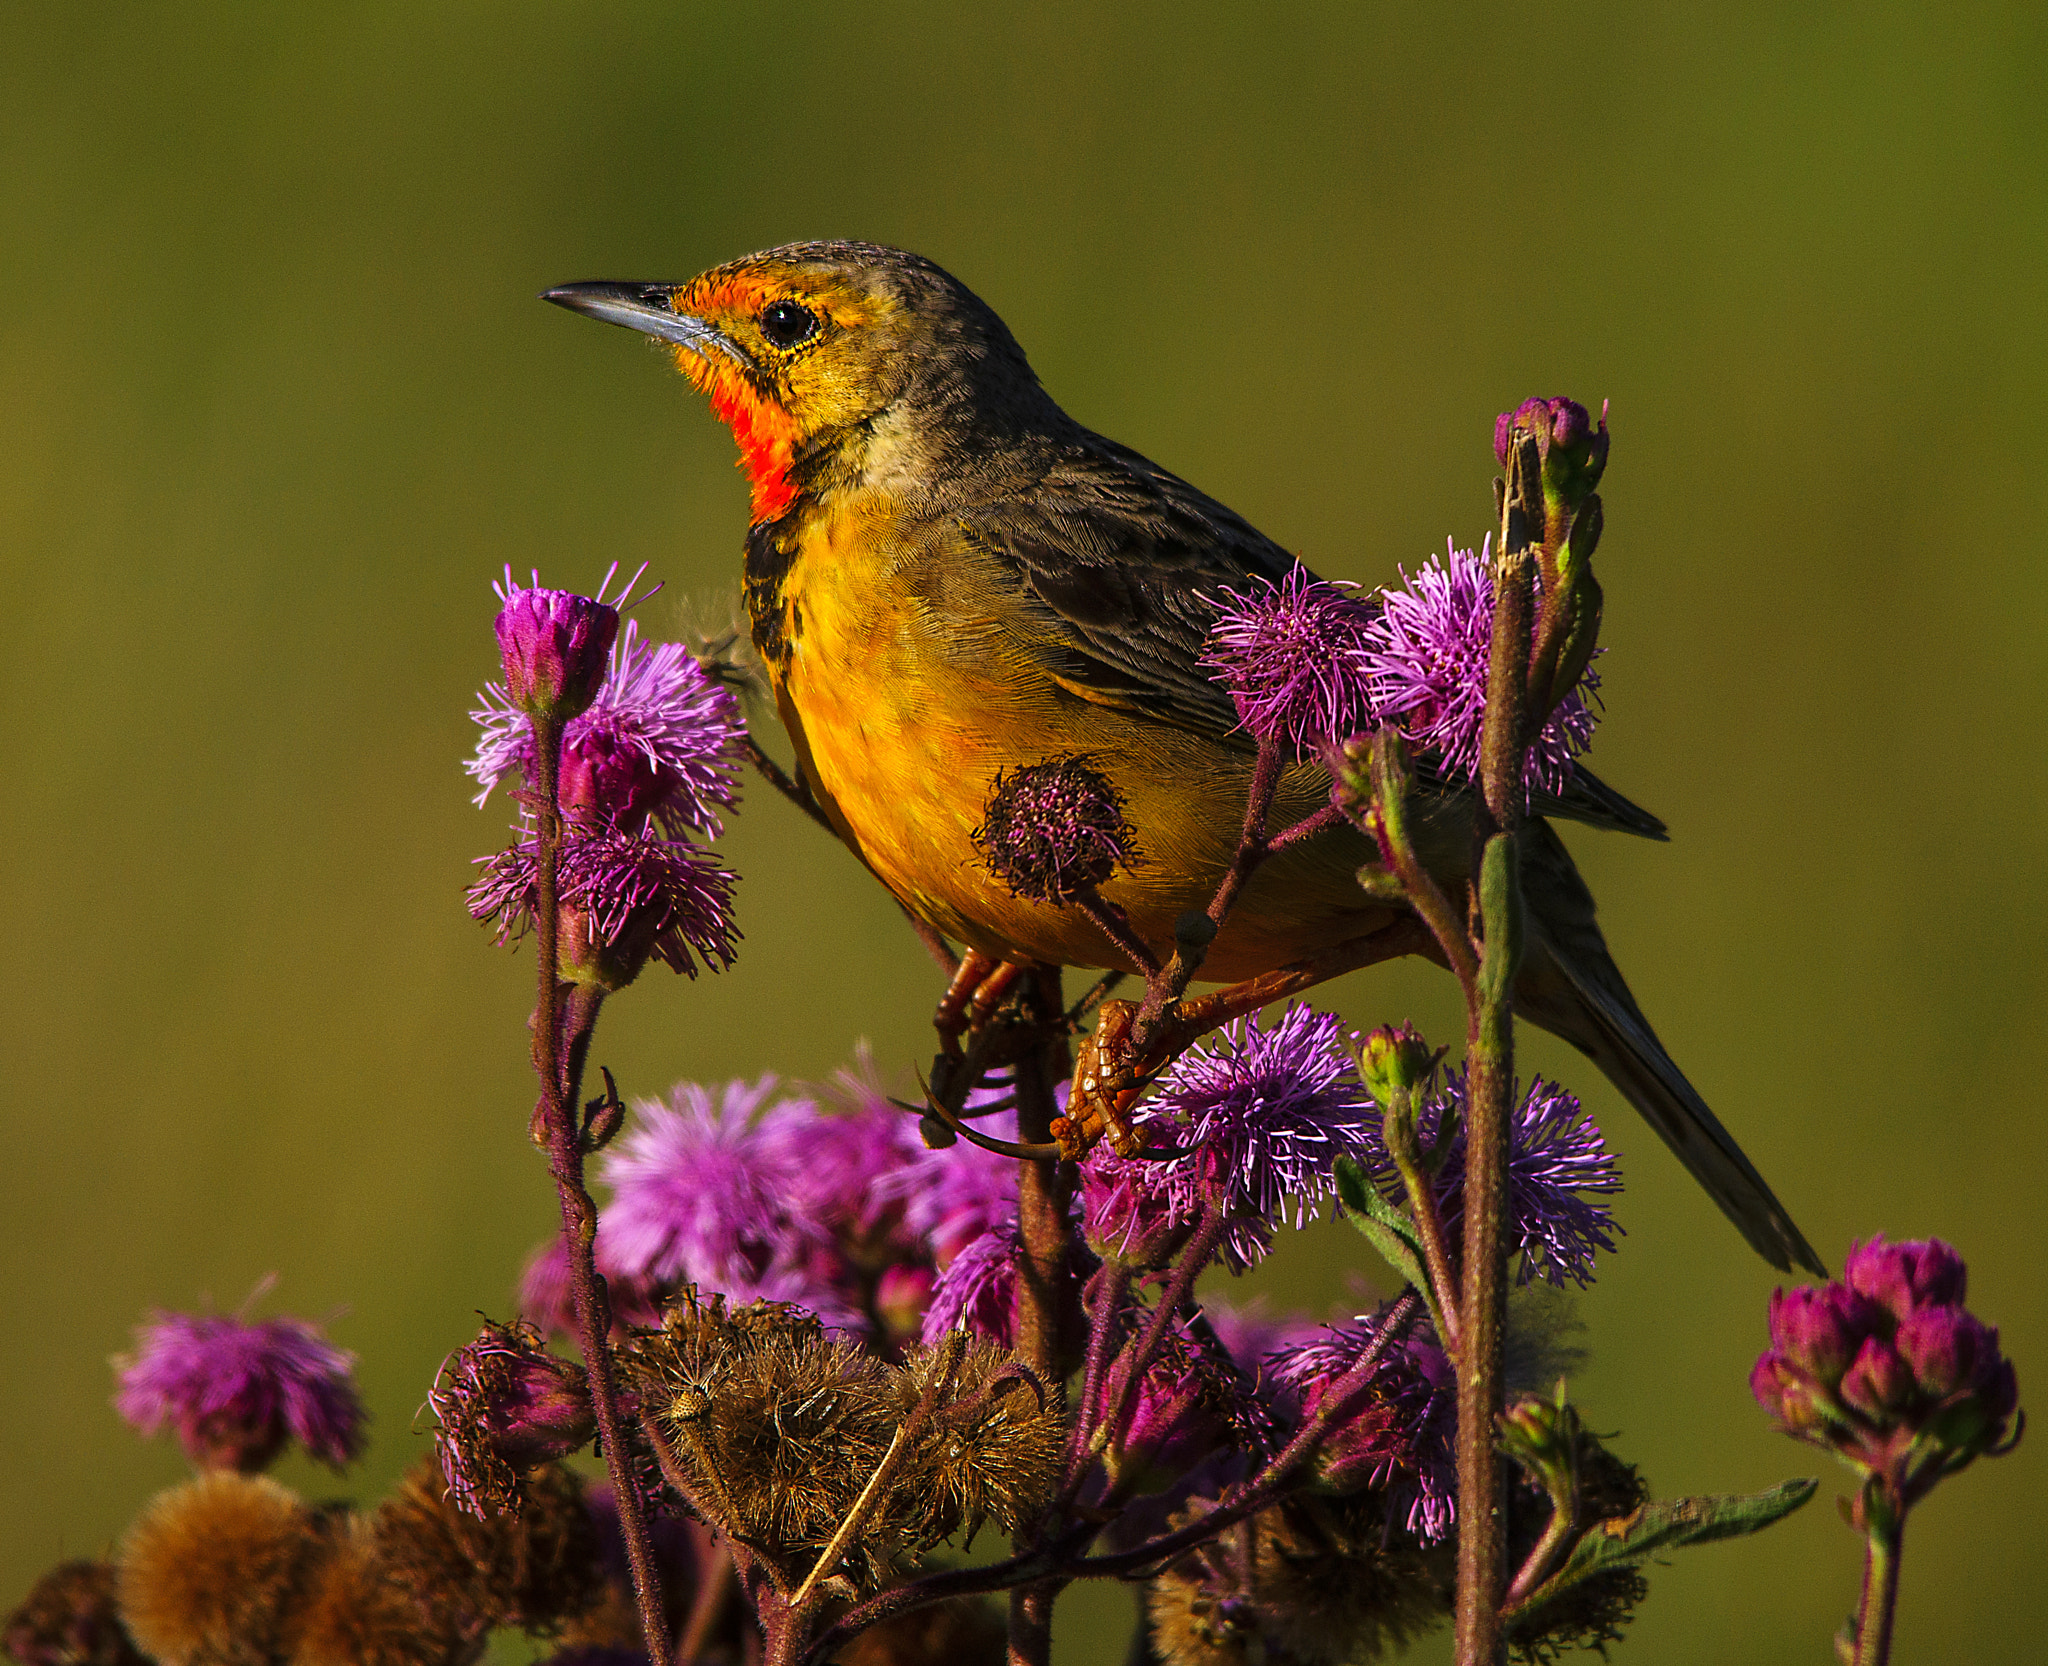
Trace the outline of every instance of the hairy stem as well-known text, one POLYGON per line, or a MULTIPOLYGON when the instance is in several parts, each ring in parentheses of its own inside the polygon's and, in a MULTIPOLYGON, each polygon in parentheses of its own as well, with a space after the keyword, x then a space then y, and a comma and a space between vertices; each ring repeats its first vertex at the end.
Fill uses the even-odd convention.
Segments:
POLYGON ((1268 740, 1259 745, 1238 846, 1206 910, 1208 925, 1206 935, 1178 937, 1174 956, 1162 972, 1147 979, 1147 991, 1136 1018, 1131 1039, 1136 1050, 1146 1050, 1166 1010, 1182 996, 1205 960, 1208 946, 1231 912, 1242 889, 1267 854, 1266 824, 1283 769, 1278 742, 1268 740))
POLYGON ((1414 1114, 1415 1093, 1410 1090, 1398 1116, 1390 1106, 1382 1122, 1383 1137, 1406 1189, 1436 1307, 1445 1334, 1440 1338, 1453 1361, 1459 1356, 1463 1332, 1457 1273, 1449 1253, 1433 1179, 1424 1169, 1416 1142, 1414 1114))
MULTIPOLYGON (((1019 1225, 1025 1254, 1019 1284, 1019 1353, 1044 1384, 1062 1383, 1066 1375, 1060 1335, 1061 1314, 1070 1307, 1068 1285, 1072 1282, 1070 1198, 1073 1178, 1054 1157, 1024 1160, 1019 1170, 1019 1225)), ((1042 1038, 1019 1059, 1015 1073, 1019 1143, 1040 1144, 1049 1141, 1051 1121, 1058 1111, 1053 1089, 1071 1069, 1064 1031, 1058 967, 1033 967, 1027 999, 1042 1038)))
POLYGON ((1904 1519, 1903 1509, 1893 1509, 1882 1524, 1872 1520, 1866 1531, 1866 1563, 1856 1623, 1857 1629, 1853 1666, 1888 1666, 1901 1562, 1904 1519))
POLYGON ((563 829, 558 804, 559 766, 563 727, 559 720, 534 718, 537 831, 537 999, 533 1022, 533 1061, 541 1082, 541 1124, 560 1202, 569 1277, 586 1374, 630 1564, 643 1631, 650 1658, 664 1658, 668 1641, 660 1580, 640 1496, 627 1467, 621 1432, 618 1387, 609 1343, 611 1316, 606 1285, 593 1260, 598 1210, 584 1182, 584 1150, 566 1066, 587 1055, 589 1029, 596 1022, 596 1004, 577 1005, 581 1029, 575 1045, 564 1048, 562 990, 558 977, 560 913, 557 878, 563 829))
POLYGON ((1504 1402, 1506 1271, 1506 1169, 1513 1079, 1513 984, 1520 956, 1522 924, 1517 837, 1524 799, 1525 720, 1531 637, 1533 562, 1529 549, 1531 528, 1541 526, 1540 463, 1534 440, 1524 437, 1510 456, 1494 590, 1495 601, 1486 708, 1481 735, 1481 803, 1475 807, 1479 916, 1483 938, 1476 997, 1468 1009, 1467 1157, 1463 1255, 1462 1346, 1458 1364, 1458 1575, 1455 1622, 1457 1666, 1492 1666, 1506 1657, 1501 1608, 1507 1585, 1504 1481, 1495 1430, 1504 1402))

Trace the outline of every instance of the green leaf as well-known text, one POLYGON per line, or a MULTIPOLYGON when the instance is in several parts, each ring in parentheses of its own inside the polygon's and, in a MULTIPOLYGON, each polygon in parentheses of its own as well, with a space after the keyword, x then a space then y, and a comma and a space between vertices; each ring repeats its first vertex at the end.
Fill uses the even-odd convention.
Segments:
POLYGON ((1440 1323, 1432 1286, 1426 1270, 1416 1229, 1410 1219, 1386 1201, 1363 1169, 1350 1158, 1338 1158, 1334 1169, 1337 1191, 1348 1219, 1397 1273, 1422 1294, 1434 1320, 1440 1323))
POLYGON ((1646 1503, 1628 1516, 1598 1521, 1578 1538, 1558 1571, 1507 1617, 1517 1625, 1588 1578, 1615 1569, 1632 1566, 1670 1548, 1749 1534, 1768 1526, 1807 1503, 1819 1485, 1816 1478, 1796 1478, 1759 1493, 1747 1495, 1707 1495, 1646 1503))

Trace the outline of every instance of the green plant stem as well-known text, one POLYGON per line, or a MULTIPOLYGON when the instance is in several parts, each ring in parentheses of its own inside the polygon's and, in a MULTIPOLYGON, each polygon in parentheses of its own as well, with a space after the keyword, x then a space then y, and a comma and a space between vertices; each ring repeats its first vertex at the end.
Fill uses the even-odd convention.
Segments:
POLYGON ((1382 1122, 1386 1145, 1407 1190, 1411 1213, 1422 1248, 1426 1272, 1432 1288, 1435 1312, 1441 1315, 1442 1341, 1453 1362, 1459 1358, 1463 1337, 1462 1316, 1459 1309, 1459 1285, 1445 1237, 1432 1176, 1424 1170, 1416 1143, 1414 1113, 1415 1092, 1408 1092, 1403 1116, 1387 1115, 1382 1122))
POLYGON ((1852 1666, 1888 1666, 1901 1563, 1904 1519, 1903 1510, 1892 1512, 1889 1524, 1874 1524, 1866 1531, 1866 1561, 1857 1621, 1857 1634, 1852 1666))
POLYGON ((1514 1076, 1513 985, 1521 951, 1518 833, 1525 793, 1526 710, 1532 624, 1533 559, 1529 549, 1532 528, 1541 526, 1540 461, 1534 441, 1523 435, 1509 458, 1500 549, 1494 579, 1494 618, 1480 756, 1481 801, 1475 808, 1477 910, 1483 935, 1475 1001, 1468 1008, 1467 1158, 1462 1266, 1461 1349, 1458 1365, 1458 1575, 1455 1611, 1457 1666, 1493 1666, 1506 1658, 1502 1607, 1508 1581, 1503 1477, 1495 1430, 1504 1401, 1508 1128, 1514 1076))
POLYGON ((597 1208, 584 1182, 584 1152, 568 1067, 573 1058, 580 1070, 601 999, 576 1003, 577 1035, 565 1038, 559 964, 560 907, 557 882, 563 829, 558 804, 559 766, 563 727, 559 720, 534 718, 537 831, 537 997, 532 1026, 533 1061, 541 1083, 541 1127, 560 1202, 563 1238, 586 1375, 631 1569, 645 1643, 650 1659, 665 1658, 669 1643, 659 1574, 640 1496, 625 1462, 617 1380, 610 1348, 611 1315, 605 1281, 594 1265, 597 1208))

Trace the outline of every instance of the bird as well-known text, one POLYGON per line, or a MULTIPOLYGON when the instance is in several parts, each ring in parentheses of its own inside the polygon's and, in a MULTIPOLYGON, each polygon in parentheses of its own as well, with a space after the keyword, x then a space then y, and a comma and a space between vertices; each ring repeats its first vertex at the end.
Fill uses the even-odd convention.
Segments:
MULTIPOLYGON (((1229 696, 1200 664, 1219 591, 1286 577, 1296 558, 1195 486, 1072 419, 1042 386, 1010 330, 984 301, 928 258, 877 244, 832 240, 785 245, 729 262, 683 283, 587 281, 547 289, 542 299, 655 339, 733 433, 752 496, 742 584, 753 643, 805 787, 836 833, 915 919, 992 958, 1129 971, 1130 961, 1085 911, 1015 895, 976 851, 975 833, 1001 772, 1053 757, 1083 758, 1121 795, 1142 856, 1101 886, 1145 943, 1171 945, 1175 920, 1204 905, 1236 849, 1256 751, 1229 696)), ((1580 767, 1560 794, 1538 797, 1520 840, 1528 942, 1515 990, 1516 1012, 1587 1054, 1649 1123, 1758 1253, 1779 1269, 1826 1270, 1768 1185, 1663 1047, 1608 952, 1587 888, 1550 819, 1663 838, 1663 825, 1580 767)), ((1355 874, 1376 852, 1347 826, 1279 852, 1256 872, 1207 952, 1202 978, 1235 983, 1398 922, 1405 905, 1361 889, 1355 874)), ((1448 896, 1464 894, 1471 864, 1473 792, 1438 778, 1418 793, 1417 850, 1448 896)), ((1287 827, 1329 802, 1330 779, 1317 758, 1299 757, 1283 772, 1270 824, 1287 827)))

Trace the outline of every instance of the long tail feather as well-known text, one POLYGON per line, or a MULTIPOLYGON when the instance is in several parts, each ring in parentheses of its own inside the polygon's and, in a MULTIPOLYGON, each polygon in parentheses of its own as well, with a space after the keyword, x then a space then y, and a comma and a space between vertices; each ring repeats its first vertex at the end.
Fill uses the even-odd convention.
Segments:
POLYGON ((1525 825, 1524 885, 1530 913, 1529 954, 1517 986, 1517 1011, 1587 1054, 1631 1102, 1760 1255, 1781 1271, 1799 1267, 1824 1277, 1827 1270, 1759 1173, 1669 1056, 1634 1001, 1595 923, 1593 900, 1561 842, 1547 824, 1533 820, 1525 825))

